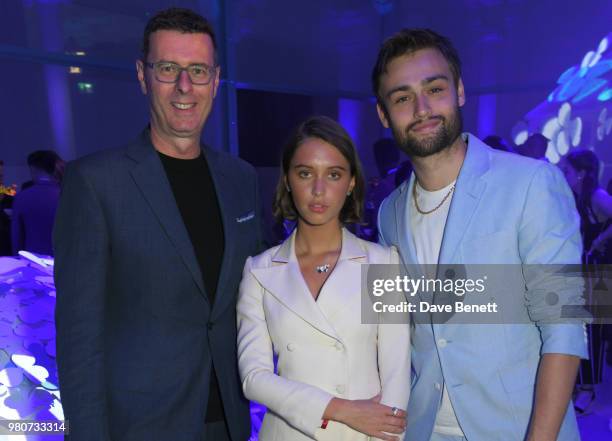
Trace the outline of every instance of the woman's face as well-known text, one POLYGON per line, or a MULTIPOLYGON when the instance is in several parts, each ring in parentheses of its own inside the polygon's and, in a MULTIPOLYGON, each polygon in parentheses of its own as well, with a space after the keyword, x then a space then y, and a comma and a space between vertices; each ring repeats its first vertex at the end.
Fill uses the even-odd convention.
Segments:
POLYGON ((580 193, 580 183, 582 179, 581 175, 576 170, 571 164, 571 163, 564 158, 559 163, 560 168, 564 174, 570 188, 576 193, 580 193))
POLYGON ((331 223, 339 223, 339 215, 347 196, 347 192, 352 191, 355 184, 355 179, 351 174, 350 165, 348 161, 336 147, 318 138, 307 138, 296 150, 290 163, 286 181, 290 189, 294 204, 297 210, 300 220, 310 225, 323 225, 331 223))

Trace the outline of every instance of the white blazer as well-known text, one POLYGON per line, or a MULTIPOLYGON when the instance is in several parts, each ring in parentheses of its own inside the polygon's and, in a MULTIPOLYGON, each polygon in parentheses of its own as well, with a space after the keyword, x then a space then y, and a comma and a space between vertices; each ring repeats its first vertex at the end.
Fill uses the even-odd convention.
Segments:
POLYGON ((313 298, 300 271, 294 248, 295 232, 283 243, 247 260, 240 288, 237 309, 239 371, 245 396, 268 407, 259 435, 260 441, 297 441, 304 440, 355 441, 369 440, 368 436, 360 433, 343 424, 330 421, 326 429, 320 428, 324 411, 333 396, 348 399, 368 399, 382 391, 382 404, 406 409, 410 392, 410 326, 406 324, 361 324, 361 263, 399 263, 397 250, 362 240, 343 228, 342 250, 335 268, 322 288, 317 300, 313 298), (277 374, 274 370, 273 355, 278 357, 277 374))

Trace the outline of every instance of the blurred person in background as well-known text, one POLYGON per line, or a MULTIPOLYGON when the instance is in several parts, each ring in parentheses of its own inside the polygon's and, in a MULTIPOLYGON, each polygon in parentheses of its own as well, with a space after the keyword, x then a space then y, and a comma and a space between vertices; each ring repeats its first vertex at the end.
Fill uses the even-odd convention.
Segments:
POLYGON ((610 259, 610 253, 606 249, 609 245, 608 241, 612 236, 612 229, 608 228, 612 217, 612 198, 605 189, 599 186, 600 163, 596 154, 589 150, 579 149, 571 152, 560 161, 559 166, 562 170, 575 197, 578 210, 581 217, 581 230, 583 238, 584 253, 583 260, 595 261, 606 264, 610 259))
POLYGON ((508 152, 516 153, 516 150, 507 143, 501 136, 495 135, 490 135, 483 139, 484 143, 495 149, 508 152))
POLYGON ((40 254, 52 255, 52 232, 55 215, 59 199, 60 189, 57 171, 58 163, 64 163, 56 152, 49 150, 40 150, 32 153, 27 157, 27 162, 30 169, 32 184, 18 193, 15 197, 12 209, 11 234, 12 254, 16 255, 21 249, 40 254))
POLYGON ((5 186, 4 181, 4 161, 0 159, 0 256, 12 255, 12 251, 10 235, 10 225, 11 221, 9 216, 14 198, 14 188, 9 186, 5 186))
POLYGON ((378 239, 377 219, 377 215, 379 207, 383 199, 388 196, 395 187, 395 176, 400 158, 400 154, 393 140, 389 138, 380 138, 373 145, 373 151, 378 173, 378 175, 372 177, 367 180, 364 207, 363 221, 354 227, 359 238, 374 242, 378 239))
POLYGON ((397 188, 405 181, 410 178, 413 171, 413 167, 411 162, 408 158, 400 164, 395 174, 395 188, 397 188))
POLYGON ((58 155, 57 156, 55 163, 53 174, 54 179, 59 183, 61 184, 63 177, 66 164, 64 160, 58 155))
POLYGON ((610 179, 607 184, 606 189, 606 190, 608 193, 608 194, 612 195, 612 179, 610 179))
MULTIPOLYGON (((559 166, 563 172, 574 195, 581 220, 581 233, 583 240, 583 264, 608 264, 612 262, 612 249, 610 239, 612 235, 612 197, 599 184, 600 162, 595 153, 589 150, 579 149, 571 152, 560 161, 559 166)), ((588 326, 590 360, 582 360, 579 378, 580 387, 575 402, 577 411, 585 412, 595 397, 594 386, 602 381, 603 361, 603 348, 605 339, 605 334, 609 333, 608 326, 597 324, 593 324, 588 326)), ((608 344, 608 359, 612 360, 610 353, 612 348, 608 344)))
POLYGON ((549 140, 546 137, 539 133, 535 133, 528 137, 526 141, 518 147, 518 153, 524 156, 530 157, 536 159, 547 160, 545 155, 546 153, 549 140))

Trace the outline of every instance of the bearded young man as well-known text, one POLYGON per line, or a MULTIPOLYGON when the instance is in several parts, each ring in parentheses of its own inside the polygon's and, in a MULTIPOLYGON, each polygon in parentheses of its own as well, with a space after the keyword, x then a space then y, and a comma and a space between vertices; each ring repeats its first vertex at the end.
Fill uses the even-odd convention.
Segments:
POLYGON ((379 212, 380 242, 398 247, 405 264, 508 264, 508 272, 517 271, 517 277, 508 277, 520 315, 526 318, 525 323, 455 324, 432 320, 416 323, 412 335, 412 357, 413 375, 406 438, 412 441, 448 440, 491 441, 578 440, 579 436, 570 398, 580 358, 587 356, 583 323, 552 324, 547 320, 552 316, 560 317, 562 306, 583 304, 581 286, 559 293, 559 301, 551 306, 542 296, 549 291, 536 280, 520 275, 523 264, 580 264, 581 246, 578 218, 571 193, 561 173, 550 164, 491 149, 471 134, 462 134, 461 108, 466 101, 459 56, 449 40, 430 30, 406 28, 383 43, 372 76, 379 117, 384 126, 391 129, 400 148, 411 157, 414 174, 384 201, 379 212))

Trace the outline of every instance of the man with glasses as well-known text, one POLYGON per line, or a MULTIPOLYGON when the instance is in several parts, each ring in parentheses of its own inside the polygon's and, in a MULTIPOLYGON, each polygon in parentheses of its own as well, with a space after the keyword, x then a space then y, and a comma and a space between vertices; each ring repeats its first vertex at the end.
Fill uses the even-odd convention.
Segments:
POLYGON ((207 20, 192 11, 174 8, 157 13, 148 23, 144 33, 143 56, 136 64, 140 88, 150 102, 150 126, 135 140, 120 149, 102 152, 80 159, 67 166, 54 234, 57 296, 57 356, 62 404, 72 440, 247 440, 250 434, 249 408, 240 388, 237 370, 235 300, 245 258, 258 252, 261 242, 256 176, 251 166, 229 155, 201 147, 200 138, 219 84, 219 68, 216 61, 214 32, 207 20))

